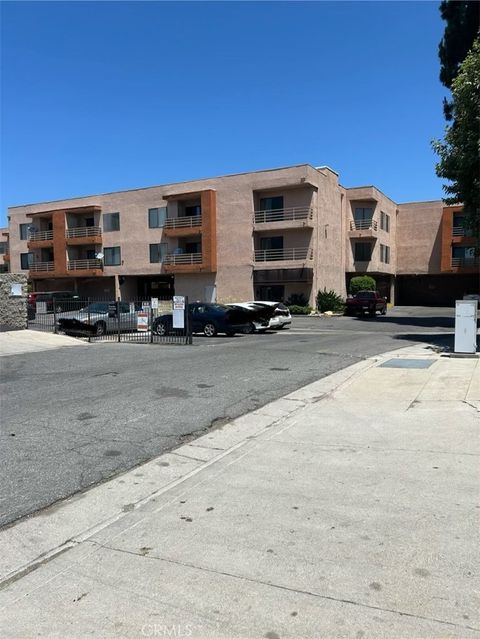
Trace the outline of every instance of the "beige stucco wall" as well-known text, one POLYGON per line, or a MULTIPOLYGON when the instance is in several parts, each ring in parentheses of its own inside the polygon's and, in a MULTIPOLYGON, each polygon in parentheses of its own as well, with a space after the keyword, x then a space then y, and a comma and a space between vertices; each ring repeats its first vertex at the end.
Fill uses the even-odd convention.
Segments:
POLYGON ((444 203, 440 200, 435 201, 406 203, 398 205, 399 211, 397 233, 397 274, 439 274, 441 257, 441 223, 444 203))

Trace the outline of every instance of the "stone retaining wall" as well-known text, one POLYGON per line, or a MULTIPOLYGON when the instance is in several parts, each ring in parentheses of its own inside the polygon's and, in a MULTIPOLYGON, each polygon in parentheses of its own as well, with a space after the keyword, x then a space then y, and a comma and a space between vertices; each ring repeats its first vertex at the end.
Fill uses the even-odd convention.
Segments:
POLYGON ((27 278, 25 274, 7 273, 5 274, 0 274, 0 330, 15 330, 27 328, 27 278), (20 285, 19 294, 11 289, 13 285, 20 285))

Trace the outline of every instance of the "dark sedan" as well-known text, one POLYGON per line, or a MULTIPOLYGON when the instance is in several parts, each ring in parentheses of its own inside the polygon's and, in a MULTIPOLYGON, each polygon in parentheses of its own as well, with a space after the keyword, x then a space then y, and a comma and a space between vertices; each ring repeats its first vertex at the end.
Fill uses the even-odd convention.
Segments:
MULTIPOLYGON (((208 337, 212 337, 219 333, 223 333, 228 336, 232 336, 236 333, 244 333, 248 331, 249 325, 249 319, 247 313, 241 309, 228 307, 220 304, 212 303, 191 303, 188 307, 190 325, 193 333, 202 333, 208 337)), ((177 333, 180 329, 173 328, 172 314, 164 314, 154 320, 152 328, 153 332, 158 335, 167 335, 177 333)))

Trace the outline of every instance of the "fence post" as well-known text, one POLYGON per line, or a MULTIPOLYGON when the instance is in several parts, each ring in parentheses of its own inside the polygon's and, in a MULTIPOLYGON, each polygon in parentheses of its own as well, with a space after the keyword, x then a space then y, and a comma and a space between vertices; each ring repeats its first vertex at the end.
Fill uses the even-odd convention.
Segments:
MULTIPOLYGON (((88 296, 87 301, 87 319, 88 325, 90 328, 90 299, 88 296)), ((91 343, 91 331, 89 331, 88 334, 88 343, 91 343)))
POLYGON ((54 330, 54 334, 57 334, 57 327, 56 314, 57 316, 56 307, 56 301, 57 300, 53 299, 53 312, 54 330))
POLYGON ((121 340, 121 334, 120 327, 121 329, 120 316, 120 298, 117 298, 116 305, 117 322, 118 338, 118 342, 122 341, 121 340))
POLYGON ((184 320, 186 335, 186 344, 192 344, 192 336, 190 328, 189 307, 188 300, 188 296, 185 296, 185 307, 184 314, 185 312, 184 320))
POLYGON ((153 308, 154 307, 150 306, 150 343, 153 343, 153 308))

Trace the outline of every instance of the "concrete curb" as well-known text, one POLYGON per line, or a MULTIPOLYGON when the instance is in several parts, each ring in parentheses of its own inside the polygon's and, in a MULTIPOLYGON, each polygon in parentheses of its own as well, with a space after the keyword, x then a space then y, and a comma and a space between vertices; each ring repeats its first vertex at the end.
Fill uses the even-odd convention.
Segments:
POLYGON ((255 411, 242 416, 194 440, 105 482, 52 505, 26 518, 12 523, 0 531, 0 584, 2 588, 123 518, 130 513, 193 477, 264 434, 275 432, 275 427, 280 428, 283 420, 306 407, 333 395, 338 390, 350 384, 367 370, 390 358, 406 356, 425 357, 439 359, 439 355, 422 344, 394 350, 361 361, 299 389, 255 411))

